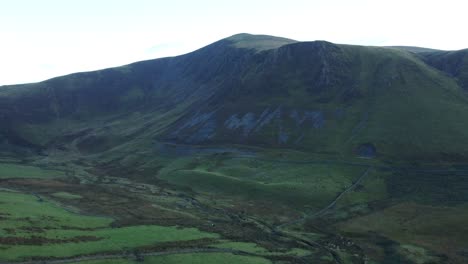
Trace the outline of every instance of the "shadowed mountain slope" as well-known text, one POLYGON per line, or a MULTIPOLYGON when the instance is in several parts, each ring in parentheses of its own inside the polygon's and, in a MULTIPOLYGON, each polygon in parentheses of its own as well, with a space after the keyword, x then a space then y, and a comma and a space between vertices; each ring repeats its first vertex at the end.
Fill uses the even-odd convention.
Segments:
POLYGON ((468 49, 463 49, 465 50, 453 51, 424 52, 420 54, 424 61, 430 65, 446 73, 451 77, 455 78, 463 89, 468 89, 468 49))
POLYGON ((284 147, 343 156, 374 156, 387 160, 412 161, 455 161, 468 158, 468 135, 464 132, 468 127, 468 101, 462 87, 466 87, 465 51, 451 52, 432 51, 415 54, 394 48, 367 47, 335 44, 323 41, 301 42, 275 37, 238 34, 182 56, 140 62, 121 67, 59 77, 39 83, 0 87, 0 118, 2 122, 0 144, 11 149, 31 149, 35 151, 56 148, 76 150, 82 153, 99 153, 124 144, 131 149, 131 142, 166 142, 201 145, 242 144, 271 147, 284 147))

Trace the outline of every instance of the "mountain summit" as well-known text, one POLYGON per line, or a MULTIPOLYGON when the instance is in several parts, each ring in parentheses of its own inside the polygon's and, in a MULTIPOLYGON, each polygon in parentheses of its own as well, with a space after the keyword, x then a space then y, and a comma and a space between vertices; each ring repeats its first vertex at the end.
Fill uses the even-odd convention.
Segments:
POLYGON ((240 33, 242 34, 237 34, 230 37, 226 38, 226 40, 232 42, 233 45, 238 48, 254 49, 259 51, 271 49, 275 49, 285 45, 297 42, 297 41, 285 38, 271 36, 265 35, 255 35, 244 33, 240 33))

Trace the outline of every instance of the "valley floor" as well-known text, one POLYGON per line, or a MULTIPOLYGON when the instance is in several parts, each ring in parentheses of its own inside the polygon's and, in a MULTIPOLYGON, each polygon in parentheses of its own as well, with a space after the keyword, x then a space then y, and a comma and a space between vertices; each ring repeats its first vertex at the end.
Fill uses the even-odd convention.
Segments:
POLYGON ((139 156, 95 161, 92 157, 66 160, 60 155, 19 160, 14 157, 0 158, 0 263, 220 263, 466 263, 468 259, 468 229, 466 225, 468 218, 468 168, 460 164, 426 165, 391 165, 368 159, 345 160, 323 155, 283 150, 264 150, 246 154, 224 152, 178 155, 139 156))

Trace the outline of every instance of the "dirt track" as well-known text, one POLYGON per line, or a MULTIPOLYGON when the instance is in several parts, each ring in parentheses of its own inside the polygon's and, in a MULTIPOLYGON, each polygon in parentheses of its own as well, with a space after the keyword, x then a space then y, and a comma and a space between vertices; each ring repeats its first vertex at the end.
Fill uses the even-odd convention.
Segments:
POLYGON ((370 168, 368 168, 353 184, 337 195, 337 197, 329 204, 318 212, 311 213, 299 218, 282 224, 275 227, 278 230, 283 228, 303 221, 311 218, 318 217, 322 215, 328 210, 335 206, 338 201, 347 193, 353 190, 356 186, 360 184, 364 178, 368 175, 370 168))

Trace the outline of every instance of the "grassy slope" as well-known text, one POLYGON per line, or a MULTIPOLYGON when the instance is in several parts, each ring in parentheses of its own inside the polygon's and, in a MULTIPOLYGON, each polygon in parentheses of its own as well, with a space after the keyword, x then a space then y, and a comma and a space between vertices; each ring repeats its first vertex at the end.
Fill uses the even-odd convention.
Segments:
POLYGON ((259 161, 255 159, 215 158, 209 156, 202 159, 187 159, 186 163, 173 164, 160 171, 158 176, 172 183, 191 188, 198 192, 209 193, 224 196, 231 196, 241 198, 246 200, 267 201, 301 209, 309 208, 314 210, 322 207, 348 186, 363 172, 364 168, 342 165, 295 164, 279 163, 272 161, 259 161))
POLYGON ((433 67, 438 69, 444 72, 450 76, 455 78, 463 89, 468 89, 468 49, 463 50, 455 51, 440 51, 426 52, 418 54, 425 62, 433 67))
POLYGON ((364 89, 367 102, 363 111, 368 113, 368 118, 359 133, 351 139, 351 143, 361 143, 370 142, 376 145, 378 151, 382 158, 389 160, 400 160, 413 161, 417 160, 430 161, 448 160, 455 159, 457 155, 465 156, 468 139, 463 132, 468 125, 468 119, 464 117, 468 114, 468 107, 466 97, 455 81, 436 70, 428 66, 411 54, 402 51, 379 48, 366 48, 349 46, 350 51, 358 56, 352 61, 360 61, 360 67, 354 71, 360 76, 360 84, 364 89))
MULTIPOLYGON (((360 144, 371 143, 376 146, 379 158, 387 161, 418 162, 462 161, 467 155, 468 138, 463 132, 468 126, 468 110, 467 97, 456 81, 445 74, 427 65, 414 54, 401 50, 388 48, 336 45, 325 42, 295 43, 283 46, 275 50, 269 50, 257 53, 240 74, 241 81, 236 85, 226 87, 213 103, 202 108, 201 112, 210 112, 218 105, 217 118, 218 126, 216 135, 207 142, 214 143, 235 143, 267 146, 300 148, 306 150, 350 157, 360 144), (232 115, 241 117, 249 113, 258 118, 265 109, 278 109, 282 110, 281 118, 275 119, 269 124, 247 138, 242 136, 243 130, 229 130, 220 125, 232 115), (324 117, 324 125, 319 128, 304 127, 298 128, 289 116, 293 110, 302 111, 320 111, 324 117), (290 139, 286 145, 277 142, 281 132, 287 134, 290 139), (336 112, 341 112, 342 116, 338 118, 336 112)), ((198 131, 196 126, 179 133, 178 138, 182 140, 189 138, 198 131)), ((169 131, 177 130, 178 125, 170 127, 169 131)))
MULTIPOLYGON (((402 203, 371 214, 355 218, 339 224, 338 227, 349 234, 355 234, 357 240, 361 240, 364 234, 368 234, 369 239, 366 243, 371 245, 377 243, 370 238, 370 232, 382 235, 398 242, 405 247, 421 247, 440 253, 447 255, 452 261, 458 261, 455 263, 463 263, 464 259, 460 253, 468 245, 466 239, 468 232, 465 224, 468 216, 466 204, 456 207, 442 207, 426 206, 413 203, 402 203)), ((426 256, 431 254, 421 254, 420 259, 426 256)), ((402 252, 407 254, 411 256, 411 252, 402 252)))
MULTIPOLYGON (((326 151, 333 159, 353 156, 356 146, 363 143, 372 143, 377 147, 378 159, 390 162, 463 162, 468 155, 468 138, 464 132, 468 126, 468 111, 466 97, 455 80, 425 64, 414 55, 399 50, 371 47, 343 46, 330 59, 335 67, 334 72, 345 81, 331 86, 322 93, 311 94, 302 78, 311 72, 307 60, 303 68, 290 68, 287 63, 275 70, 285 79, 266 87, 252 85, 245 87, 259 89, 259 93, 247 94, 239 97, 242 102, 230 101, 227 105, 233 109, 248 107, 259 109, 284 103, 286 107, 303 107, 310 110, 322 109, 329 115, 339 108, 345 108, 345 120, 328 120, 322 130, 309 130, 308 135, 300 145, 295 147, 307 150, 303 156, 308 157, 308 151, 326 151), (352 93, 351 99, 343 101, 348 93, 352 93), (282 96, 285 89, 289 96, 282 96)), ((54 143, 87 153, 96 153, 88 157, 94 161, 108 162, 108 166, 144 169, 149 181, 157 177, 179 186, 189 187, 197 192, 212 195, 216 198, 232 197, 254 202, 270 201, 277 205, 292 205, 304 211, 310 209, 314 211, 326 205, 361 173, 363 169, 337 165, 311 165, 231 159, 219 159, 215 155, 202 158, 192 156, 171 160, 154 156, 152 140, 182 116, 190 106, 183 104, 172 110, 154 109, 148 112, 133 107, 141 100, 140 87, 122 91, 116 102, 126 106, 119 110, 132 109, 133 113, 114 113, 93 117, 92 122, 84 109, 78 119, 64 117, 51 123, 19 124, 15 126, 23 136, 40 145, 46 145, 63 134, 92 128, 91 132, 70 141, 66 136, 54 143)), ((367 216, 350 220, 339 226, 343 231, 365 234, 369 231, 374 231, 411 246, 419 245, 455 256, 447 247, 458 249, 466 246, 464 240, 455 233, 466 234, 459 219, 464 219, 465 208, 460 205, 466 192, 460 178, 448 184, 430 177, 372 172, 357 191, 344 196, 338 205, 343 208, 364 205, 369 202, 389 198, 410 199, 418 202, 444 204, 448 196, 460 196, 452 208, 434 207, 418 204, 403 205, 375 212, 365 206, 367 216), (414 211, 421 212, 422 218, 409 219, 414 211), (394 225, 391 221, 402 221, 406 231, 394 225), (395 189, 408 191, 401 195, 395 189), (440 243, 431 242, 440 238, 440 243)), ((6 202, 0 206, 18 216, 7 216, 1 220, 2 227, 15 229, 22 225, 28 227, 53 227, 71 224, 75 228, 95 225, 99 232, 61 229, 35 233, 18 230, 16 236, 36 235, 64 238, 97 234, 105 239, 95 242, 65 244, 62 256, 77 252, 86 253, 145 245, 158 242, 158 238, 147 236, 148 231, 159 232, 161 227, 142 226, 115 230, 108 228, 110 219, 83 217, 58 209, 48 202, 38 203, 34 197, 15 193, 0 196, 6 202), (141 234, 142 240, 135 240, 135 244, 124 242, 132 233, 141 234), (32 214, 32 220, 20 219, 32 214), (116 239, 115 245, 107 243, 116 239)), ((55 173, 34 168, 6 164, 3 170, 5 177, 50 177, 55 173)), ((42 247, 26 246, 9 247, 6 251, 11 259, 30 254, 45 249, 58 249, 55 244, 42 247)), ((164 233, 173 235, 171 239, 196 235, 205 236, 197 231, 164 229, 164 233)), ((270 140, 277 140, 276 127, 271 126, 257 136, 270 140)), ((64 83, 73 91, 80 90, 79 79, 64 83)), ((268 53, 278 55, 276 50, 257 53, 261 57, 268 53)), ((293 48, 286 46, 285 51, 294 52, 293 48)), ((46 90, 62 89, 58 86, 46 90)), ((3 230, 1 235, 7 235, 7 230, 3 230)), ((223 135, 223 140, 232 140, 223 135)))
POLYGON ((285 45, 290 44, 296 42, 295 40, 287 39, 285 38, 275 37, 264 35, 239 34, 238 34, 230 37, 226 39, 231 41, 234 46, 238 48, 253 49, 260 51, 271 49, 275 49, 285 45))
MULTIPOLYGON (((427 65, 415 55, 399 49, 340 45, 323 42, 299 43, 279 38, 241 34, 218 42, 192 53, 174 58, 137 63, 125 67, 61 77, 37 84, 2 88, 0 92, 1 112, 5 112, 12 129, 4 131, 38 146, 59 146, 85 153, 101 153, 123 144, 130 151, 140 147, 140 141, 149 141, 155 138, 166 138, 180 126, 185 118, 198 111, 211 112, 218 108, 216 136, 207 143, 233 143, 300 148, 309 151, 351 156, 360 144, 371 143, 376 146, 381 159, 394 161, 458 161, 467 156, 468 137, 462 132, 468 127, 468 112, 467 99, 455 80, 427 65), (266 108, 277 109, 281 105, 284 115, 245 140, 238 131, 229 131, 221 125, 232 115, 251 112, 259 116, 266 108), (292 110, 322 111, 325 119, 323 128, 298 128, 288 116, 292 110), (277 143, 280 131, 286 132, 291 139, 287 145, 277 143), (334 115, 341 111, 344 115, 339 118, 334 115), (292 143, 302 137, 302 142, 292 143)), ((192 129, 176 136, 181 139, 190 137, 196 131, 192 129)), ((18 143, 26 144, 17 138, 18 143)))

